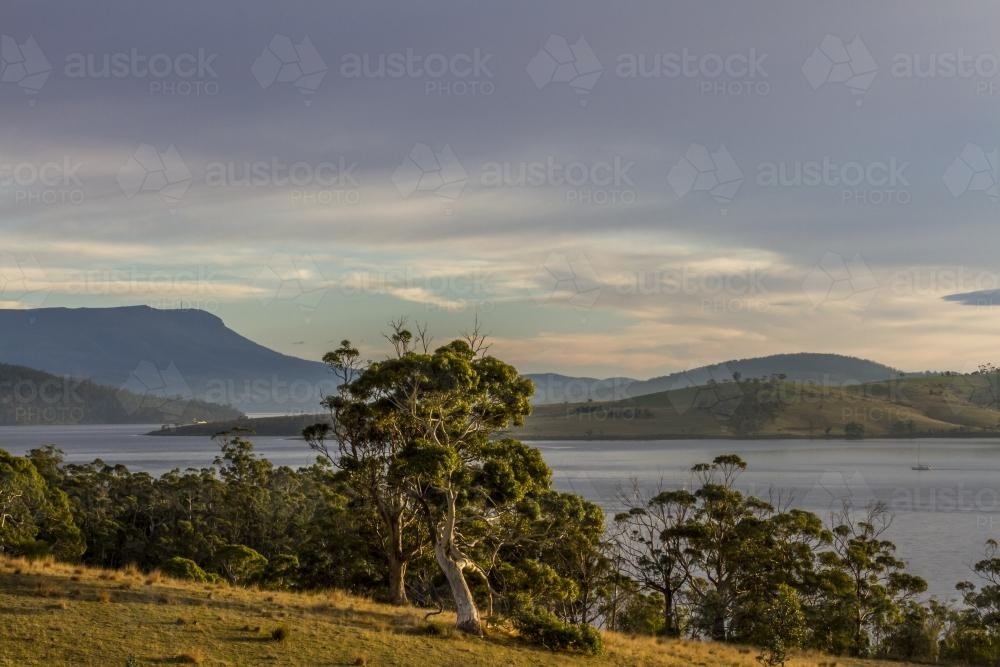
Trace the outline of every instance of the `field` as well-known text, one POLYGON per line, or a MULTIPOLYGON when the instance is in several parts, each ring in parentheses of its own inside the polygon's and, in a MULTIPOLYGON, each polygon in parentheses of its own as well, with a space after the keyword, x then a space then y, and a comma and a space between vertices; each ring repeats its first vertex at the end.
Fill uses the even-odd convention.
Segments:
POLYGON ((524 425, 511 434, 527 439, 572 439, 740 437, 763 437, 842 438, 846 424, 853 422, 864 425, 865 437, 991 436, 999 434, 997 404, 987 378, 979 376, 930 376, 846 386, 826 386, 787 382, 781 383, 773 394, 783 407, 776 416, 751 433, 736 433, 728 416, 742 398, 728 386, 685 388, 615 401, 537 406, 524 425))
MULTIPOLYGON (((451 631, 447 613, 425 621, 423 611, 385 606, 335 591, 320 593, 281 593, 184 582, 132 570, 118 571, 95 570, 52 562, 0 559, 0 666, 61 665, 115 667, 126 665, 196 664, 209 665, 496 665, 534 667, 541 665, 726 665, 751 667, 757 665, 754 649, 707 642, 663 641, 605 633, 606 654, 599 657, 559 654, 529 647, 508 633, 494 628, 487 639, 476 639, 451 631)), ((788 664, 845 667, 868 665, 902 665, 803 655, 788 664)))
MULTIPOLYGON (((776 417, 750 433, 736 431, 729 416, 740 397, 732 394, 732 385, 680 389, 612 401, 536 405, 524 426, 513 430, 510 434, 527 440, 552 439, 645 439, 753 437, 843 438, 845 426, 852 422, 864 425, 866 438, 891 437, 939 437, 1000 436, 999 389, 984 376, 936 375, 844 386, 788 382, 781 383, 772 395, 782 406, 776 417), (716 397, 723 399, 713 406, 716 397)), ((237 420, 172 428, 153 432, 162 435, 207 436, 240 426, 262 436, 299 436, 305 426, 329 418, 323 415, 311 415, 237 420)))

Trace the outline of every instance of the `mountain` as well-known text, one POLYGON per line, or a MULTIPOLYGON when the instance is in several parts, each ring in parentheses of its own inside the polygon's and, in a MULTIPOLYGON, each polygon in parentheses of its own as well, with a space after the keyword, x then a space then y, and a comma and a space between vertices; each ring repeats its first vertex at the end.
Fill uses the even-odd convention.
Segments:
POLYGON ((152 424, 167 422, 181 424, 204 421, 211 422, 234 419, 239 416, 239 412, 229 407, 193 400, 189 397, 168 395, 155 392, 135 393, 119 388, 104 386, 85 379, 54 375, 26 367, 0 364, 0 425, 55 425, 129 423, 152 424))
POLYGON ((599 379, 545 373, 528 375, 536 384, 535 404, 542 405, 567 402, 616 401, 674 389, 707 384, 711 380, 723 382, 737 376, 747 379, 782 374, 789 380, 818 382, 827 385, 841 385, 873 382, 898 377, 900 370, 872 361, 843 355, 818 353, 794 353, 744 359, 736 359, 645 380, 639 380, 623 377, 599 379))
POLYGON ((62 375, 85 378, 116 388, 125 388, 139 395, 155 394, 201 399, 220 404, 228 404, 246 412, 317 412, 321 398, 334 390, 333 377, 323 364, 281 354, 256 343, 228 328, 220 318, 201 310, 161 310, 143 306, 108 308, 48 308, 28 310, 0 310, 0 361, 62 375))

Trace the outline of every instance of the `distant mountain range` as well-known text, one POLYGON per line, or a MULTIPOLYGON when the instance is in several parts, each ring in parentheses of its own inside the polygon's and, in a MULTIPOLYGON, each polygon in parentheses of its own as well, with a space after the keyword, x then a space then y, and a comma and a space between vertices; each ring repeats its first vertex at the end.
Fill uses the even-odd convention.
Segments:
MULTIPOLYGON (((170 396, 231 406, 244 413, 320 413, 320 400, 335 390, 335 379, 324 364, 282 354, 249 340, 226 326, 220 318, 201 310, 159 310, 144 306, 109 308, 47 308, 31 310, 0 310, 0 363, 31 368, 61 376, 81 378, 138 395, 170 396)), ((602 379, 545 373, 527 375, 536 383, 536 405, 594 401, 601 402, 623 400, 660 392, 716 382, 780 375, 789 380, 836 384, 873 382, 900 376, 899 370, 875 362, 837 354, 799 353, 734 360, 644 380, 623 377, 602 379)))
POLYGON ((125 389, 105 386, 89 380, 51 374, 25 367, 0 364, 0 425, 49 425, 129 423, 144 424, 189 424, 197 422, 214 422, 236 419, 239 415, 238 411, 224 406, 193 400, 190 396, 172 395, 156 390, 137 393, 125 389))
POLYGON ((707 384, 711 381, 724 382, 739 377, 747 379, 783 374, 787 380, 820 382, 825 384, 866 383, 898 377, 902 371, 883 364, 845 355, 817 353, 792 353, 745 359, 736 359, 713 365, 696 367, 688 370, 644 380, 621 377, 601 379, 585 377, 575 377, 550 373, 527 374, 536 384, 535 404, 539 405, 593 401, 616 401, 666 391, 707 384))
POLYGON ((228 328, 220 318, 201 310, 161 310, 143 306, 109 308, 49 308, 29 310, 0 310, 0 362, 33 368, 50 373, 90 379, 98 383, 144 395, 152 392, 231 405, 245 412, 317 412, 321 399, 335 388, 332 375, 324 364, 281 354, 256 343, 228 328))

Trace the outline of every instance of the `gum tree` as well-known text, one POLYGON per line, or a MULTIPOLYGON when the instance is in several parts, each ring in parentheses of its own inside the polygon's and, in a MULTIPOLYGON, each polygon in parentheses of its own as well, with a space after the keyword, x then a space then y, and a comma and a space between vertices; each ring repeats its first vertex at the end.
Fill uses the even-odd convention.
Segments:
MULTIPOLYGON (((381 550, 386 560, 389 601, 403 606, 409 602, 405 585, 406 569, 424 546, 415 500, 407 492, 398 475, 398 455, 411 436, 395 417, 388 387, 381 387, 369 381, 361 382, 367 372, 375 372, 378 366, 362 363, 359 351, 347 340, 343 340, 338 348, 324 356, 324 361, 340 380, 337 394, 329 396, 323 401, 331 416, 331 422, 316 424, 305 429, 303 434, 307 442, 339 470, 341 479, 361 506, 373 511, 381 550)), ((398 322, 391 338, 397 360, 411 352, 412 336, 398 322)))
MULTIPOLYGON (((538 451, 512 439, 495 439, 503 430, 522 423, 529 411, 533 385, 511 366, 490 355, 478 331, 432 350, 423 330, 415 337, 400 320, 387 337, 396 353, 385 360, 359 366, 356 352, 346 340, 329 360, 341 368, 355 368, 345 378, 338 395, 328 400, 334 415, 333 433, 338 433, 338 451, 330 457, 373 502, 389 531, 398 512, 400 530, 408 526, 415 515, 422 522, 439 568, 447 581, 457 613, 459 630, 482 635, 482 620, 467 575, 475 575, 490 591, 487 572, 473 557, 474 552, 525 497, 549 487, 550 473, 538 451)), ((316 447, 321 442, 315 431, 307 434, 316 447)))

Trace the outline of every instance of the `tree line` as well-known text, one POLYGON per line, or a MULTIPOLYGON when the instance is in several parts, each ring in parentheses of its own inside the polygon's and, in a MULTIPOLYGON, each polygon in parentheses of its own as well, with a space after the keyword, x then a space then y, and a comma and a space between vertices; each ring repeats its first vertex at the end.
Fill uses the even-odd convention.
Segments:
POLYGON ((883 506, 840 508, 827 521, 778 497, 763 499, 742 493, 736 484, 747 463, 732 454, 693 467, 690 489, 646 489, 637 485, 620 491, 621 513, 607 518, 596 503, 552 488, 551 473, 538 450, 504 435, 530 412, 531 382, 494 356, 478 331, 435 348, 424 330, 413 333, 398 321, 389 333, 387 358, 368 363, 348 340, 323 359, 341 377, 338 392, 325 400, 332 420, 305 429, 305 440, 319 454, 315 464, 295 470, 261 459, 243 432, 219 434, 219 453, 212 466, 154 476, 101 462, 68 465, 54 446, 42 447, 21 458, 0 451, 0 554, 54 557, 112 569, 130 564, 190 579, 291 590, 336 588, 398 604, 456 612, 458 628, 477 635, 501 625, 546 648, 600 652, 600 628, 640 634, 711 639, 758 646, 764 664, 782 664, 790 650, 810 648, 836 654, 994 664, 1000 661, 1000 547, 991 541, 976 568, 982 583, 960 582, 961 607, 921 599, 927 583, 910 573, 886 534, 892 518, 883 506))

